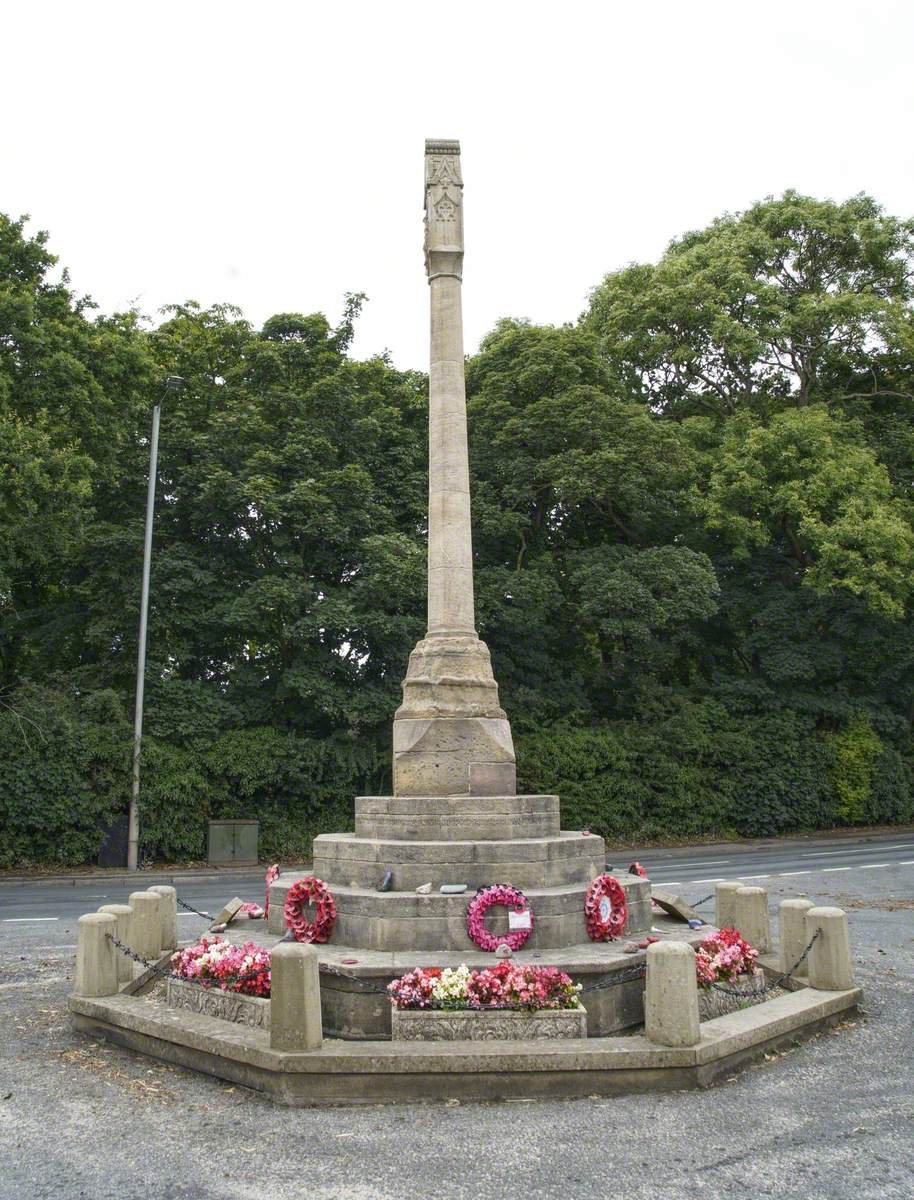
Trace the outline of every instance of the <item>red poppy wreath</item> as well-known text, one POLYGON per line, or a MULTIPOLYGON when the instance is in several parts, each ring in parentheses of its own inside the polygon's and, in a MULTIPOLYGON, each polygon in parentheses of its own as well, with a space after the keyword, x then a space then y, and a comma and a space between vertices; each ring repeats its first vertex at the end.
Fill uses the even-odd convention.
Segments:
POLYGON ((495 884, 479 889, 467 907, 466 924, 468 935, 479 948, 486 951, 494 951, 502 944, 507 945, 512 951, 519 950, 529 938, 532 931, 533 914, 523 893, 507 884, 495 884), (516 928, 504 935, 493 935, 484 925, 485 914, 493 905, 503 905, 519 915, 524 914, 529 918, 524 928, 516 928))
POLYGON ((328 886, 321 880, 313 876, 308 876, 294 883, 289 890, 284 906, 284 918, 287 926, 293 933, 297 941, 307 943, 324 943, 329 939, 335 921, 336 913, 334 898, 328 886), (316 907, 315 920, 309 923, 304 917, 304 905, 312 902, 316 907))
POLYGON ((627 909, 624 889, 614 877, 604 873, 592 882, 585 896, 584 909, 588 936, 595 941, 604 941, 613 940, 621 936, 625 926, 627 917, 627 909))

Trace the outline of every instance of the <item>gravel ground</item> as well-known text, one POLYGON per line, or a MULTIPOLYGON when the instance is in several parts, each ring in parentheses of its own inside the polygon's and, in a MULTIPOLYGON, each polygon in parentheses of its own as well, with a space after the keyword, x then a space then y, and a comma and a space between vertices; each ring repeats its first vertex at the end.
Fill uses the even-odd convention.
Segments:
POLYGON ((185 1200, 364 1200, 513 1198, 602 1197, 615 1192, 628 1200, 770 1196, 822 1200, 910 1200, 914 1194, 914 1000, 914 867, 888 869, 803 877, 803 889, 772 879, 771 899, 800 894, 848 908, 859 981, 867 991, 863 1017, 780 1056, 772 1057, 710 1090, 586 1101, 378 1106, 285 1110, 239 1087, 161 1065, 73 1034, 67 1022, 66 999, 72 973, 74 926, 6 925, 0 938, 0 1197, 185 1200))

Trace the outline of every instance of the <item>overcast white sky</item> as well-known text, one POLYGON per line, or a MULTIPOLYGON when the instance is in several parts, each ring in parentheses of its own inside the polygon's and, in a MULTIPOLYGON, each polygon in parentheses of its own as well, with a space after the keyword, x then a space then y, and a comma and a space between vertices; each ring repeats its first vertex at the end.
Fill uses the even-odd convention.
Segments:
POLYGON ((235 302, 255 324, 275 312, 320 310, 336 321, 344 291, 364 290, 370 296, 354 349, 361 357, 389 347, 397 366, 426 367, 427 301, 421 250, 422 142, 427 135, 462 140, 466 208, 465 321, 468 352, 500 316, 525 316, 542 323, 573 320, 604 273, 634 260, 654 259, 673 236, 788 187, 838 200, 865 189, 897 215, 914 216, 914 5, 908 0, 810 0, 590 2, 586 0, 452 0, 448 3, 180 0, 60 3, 23 0, 4 7, 1 83, 0 212, 32 214, 32 229, 46 228, 78 291, 90 293, 105 311, 136 305, 153 316, 161 304, 188 299, 235 302))

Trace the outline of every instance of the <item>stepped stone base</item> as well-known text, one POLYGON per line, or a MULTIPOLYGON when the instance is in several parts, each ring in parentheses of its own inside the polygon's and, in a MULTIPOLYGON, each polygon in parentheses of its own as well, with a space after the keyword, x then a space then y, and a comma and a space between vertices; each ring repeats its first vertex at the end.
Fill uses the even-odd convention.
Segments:
POLYGON ((559 797, 554 795, 510 795, 479 796, 430 796, 357 797, 355 801, 355 833, 357 837, 420 841, 464 840, 487 841, 516 838, 555 837, 560 833, 560 812, 559 797))

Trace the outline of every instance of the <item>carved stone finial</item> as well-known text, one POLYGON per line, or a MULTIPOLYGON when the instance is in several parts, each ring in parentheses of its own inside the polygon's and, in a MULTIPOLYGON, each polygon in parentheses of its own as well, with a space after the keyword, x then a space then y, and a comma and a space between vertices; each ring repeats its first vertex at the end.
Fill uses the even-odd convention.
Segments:
POLYGON ((445 275, 461 278, 463 247, 463 184, 460 166, 460 142, 429 139, 425 145, 425 247, 426 267, 429 279, 445 275))

